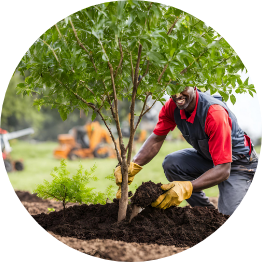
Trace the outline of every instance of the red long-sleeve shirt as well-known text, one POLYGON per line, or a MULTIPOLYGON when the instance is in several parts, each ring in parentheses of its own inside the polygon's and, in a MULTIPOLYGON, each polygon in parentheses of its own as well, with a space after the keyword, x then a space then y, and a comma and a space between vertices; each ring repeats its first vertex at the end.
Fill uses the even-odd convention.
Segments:
MULTIPOLYGON (((208 111, 205 124, 205 132, 209 138, 209 151, 211 155, 214 165, 232 162, 232 152, 231 135, 232 123, 230 118, 227 112, 224 108, 219 105, 211 105, 208 111)), ((166 135, 172 130, 176 127, 174 116, 174 110, 176 109, 176 105, 174 101, 170 98, 165 104, 162 108, 159 114, 159 120, 153 132, 154 134, 159 135, 166 135)), ((184 110, 180 110, 181 119, 186 119, 189 123, 193 123, 195 118, 198 102, 198 92, 196 89, 196 105, 194 110, 188 119, 184 110)))

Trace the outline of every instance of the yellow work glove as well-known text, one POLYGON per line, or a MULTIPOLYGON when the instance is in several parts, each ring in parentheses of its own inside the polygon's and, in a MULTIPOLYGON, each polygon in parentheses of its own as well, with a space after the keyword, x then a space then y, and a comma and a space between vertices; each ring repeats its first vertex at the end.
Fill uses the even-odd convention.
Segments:
MULTIPOLYGON (((142 167, 135 163, 131 162, 128 169, 128 185, 130 185, 134 179, 135 175, 142 169, 142 167)), ((119 187, 118 191, 116 195, 116 198, 121 198, 121 187, 122 179, 121 166, 117 166, 114 172, 114 173, 116 181, 116 185, 120 186, 119 187)))
POLYGON ((172 206, 179 206, 182 201, 191 197, 193 189, 192 183, 189 181, 175 181, 170 183, 162 185, 160 189, 167 191, 165 193, 158 197, 158 199, 150 205, 153 207, 164 209, 168 208, 172 206))

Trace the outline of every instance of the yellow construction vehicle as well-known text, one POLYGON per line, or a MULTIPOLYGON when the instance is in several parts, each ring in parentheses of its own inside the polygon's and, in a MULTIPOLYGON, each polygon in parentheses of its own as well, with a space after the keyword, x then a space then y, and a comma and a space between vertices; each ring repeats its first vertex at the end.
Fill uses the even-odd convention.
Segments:
POLYGON ((96 122, 88 123, 84 126, 80 127, 76 127, 70 130, 68 134, 62 134, 58 135, 59 147, 54 150, 54 154, 55 158, 61 159, 61 158, 73 160, 81 158, 116 158, 115 150, 112 144, 112 140, 109 134, 99 123, 100 122, 94 121, 96 122))

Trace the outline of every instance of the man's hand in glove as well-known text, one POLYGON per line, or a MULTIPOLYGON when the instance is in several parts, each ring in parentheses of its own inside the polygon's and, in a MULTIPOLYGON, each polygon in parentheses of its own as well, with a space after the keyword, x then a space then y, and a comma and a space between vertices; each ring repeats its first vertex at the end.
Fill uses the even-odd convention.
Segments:
POLYGON ((182 201, 191 197, 193 189, 192 183, 189 181, 175 181, 168 184, 161 185, 161 189, 167 191, 165 193, 158 197, 158 199, 150 205, 153 207, 164 209, 168 208, 172 206, 179 206, 182 201))
MULTIPOLYGON (((142 167, 135 163, 131 162, 128 169, 128 185, 130 185, 134 179, 135 175, 142 169, 142 167)), ((121 166, 117 166, 114 172, 114 173, 116 181, 116 185, 120 186, 119 187, 118 191, 116 195, 116 198, 121 198, 121 187, 122 179, 121 166)))

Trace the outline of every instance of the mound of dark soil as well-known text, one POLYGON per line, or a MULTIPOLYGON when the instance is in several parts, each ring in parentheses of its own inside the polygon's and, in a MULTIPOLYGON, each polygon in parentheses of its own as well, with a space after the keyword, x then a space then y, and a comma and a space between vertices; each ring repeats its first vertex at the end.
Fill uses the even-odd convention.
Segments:
POLYGON ((131 198, 131 202, 136 205, 140 207, 144 208, 151 204, 153 202, 164 192, 161 188, 161 183, 156 184, 151 181, 147 181, 149 182, 143 182, 141 186, 138 187, 133 197, 131 198))
POLYGON ((66 209, 65 218, 63 215, 63 210, 56 212, 52 212, 49 214, 40 214, 32 216, 45 229, 61 236, 68 237, 73 237, 84 240, 97 239, 107 239, 130 242, 153 244, 157 244, 169 246, 174 245, 178 247, 193 246, 203 240, 215 231, 227 220, 228 216, 223 215, 215 209, 210 209, 202 207, 194 207, 196 208, 187 207, 183 208, 179 207, 172 207, 165 210, 154 208, 150 206, 147 207, 133 219, 131 223, 128 223, 131 210, 130 204, 128 207, 128 214, 126 220, 117 223, 118 207, 118 201, 114 199, 114 203, 109 203, 105 205, 90 205, 72 206, 66 209))

